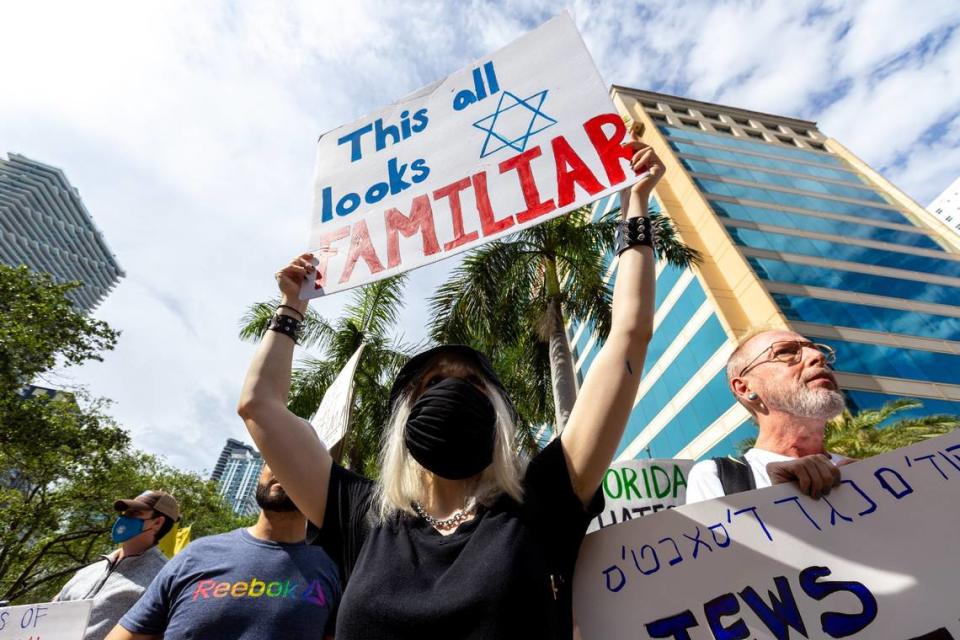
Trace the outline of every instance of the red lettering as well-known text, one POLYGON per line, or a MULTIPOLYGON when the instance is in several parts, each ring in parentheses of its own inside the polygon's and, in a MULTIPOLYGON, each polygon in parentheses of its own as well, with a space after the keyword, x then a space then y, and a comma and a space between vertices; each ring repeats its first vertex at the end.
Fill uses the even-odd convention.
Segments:
POLYGON ((621 163, 624 159, 629 163, 635 152, 631 147, 622 145, 627 133, 626 126, 618 114, 602 114, 587 121, 583 126, 588 137, 595 149, 604 167, 610 186, 614 186, 626 180, 626 175, 621 163), (606 136, 603 129, 604 125, 614 125, 614 130, 611 137, 606 136))
POLYGON ((454 239, 444 244, 444 250, 448 251, 478 239, 479 235, 475 230, 465 235, 460 193, 470 187, 470 178, 465 178, 434 191, 432 196, 436 201, 445 197, 449 198, 454 232, 454 239))
POLYGON ((216 585, 216 581, 207 579, 209 580, 201 580, 196 586, 192 598, 193 602, 199 597, 207 598, 211 597, 208 591, 216 585))
POLYGON ((423 195, 413 198, 410 217, 406 216, 396 208, 388 209, 385 213, 385 219, 387 235, 388 268, 397 267, 401 263, 398 232, 408 238, 419 230, 422 238, 423 253, 426 257, 440 251, 436 235, 431 205, 427 195, 423 195))
POLYGON ((603 190, 603 186, 563 136, 558 136, 551 141, 554 156, 558 189, 557 206, 563 207, 575 201, 575 187, 579 186, 592 196, 603 190))
POLYGON ((355 265, 359 258, 363 258, 368 268, 373 275, 385 269, 377 256, 371 241, 366 221, 362 220, 352 226, 351 245, 339 284, 345 284, 350 278, 355 265))
POLYGON ((539 192, 530 166, 530 162, 541 155, 541 150, 539 146, 506 160, 498 165, 501 174, 511 170, 516 170, 517 172, 526 206, 526 210, 517 213, 516 218, 521 224, 539 217, 556 209, 553 200, 541 201, 539 192))
POLYGON ((496 220, 492 208, 487 185, 487 177, 485 172, 481 172, 473 175, 472 180, 477 208, 484 237, 489 236, 504 230, 516 224, 513 216, 508 216, 500 220, 496 220))
POLYGON ((319 262, 316 269, 315 281, 314 285, 316 290, 322 289, 325 284, 327 270, 330 255, 337 255, 337 250, 331 247, 332 243, 347 237, 349 234, 349 226, 345 226, 338 230, 321 236, 320 241, 320 247, 315 253, 319 254, 318 259, 319 262))

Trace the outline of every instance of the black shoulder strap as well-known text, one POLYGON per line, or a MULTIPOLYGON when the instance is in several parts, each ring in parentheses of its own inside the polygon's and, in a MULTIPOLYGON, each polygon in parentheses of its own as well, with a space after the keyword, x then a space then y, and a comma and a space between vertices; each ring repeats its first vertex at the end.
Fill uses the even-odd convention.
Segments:
POLYGON ((755 479, 751 468, 743 455, 735 457, 723 457, 713 458, 717 466, 718 474, 726 496, 732 494, 756 489, 755 479))

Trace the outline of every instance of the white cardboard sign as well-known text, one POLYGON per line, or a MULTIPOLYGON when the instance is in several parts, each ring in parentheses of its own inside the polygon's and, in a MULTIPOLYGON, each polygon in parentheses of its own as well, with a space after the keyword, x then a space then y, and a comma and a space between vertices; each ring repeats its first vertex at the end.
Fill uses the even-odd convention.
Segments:
POLYGON ((574 610, 584 640, 606 640, 662 638, 689 640, 796 638, 845 638, 879 640, 960 640, 960 448, 960 431, 843 467, 843 484, 818 502, 799 494, 791 483, 672 509, 603 530, 585 537, 574 578, 574 610))
POLYGON ((305 283, 300 297, 315 297, 367 283, 422 266, 545 221, 633 184, 637 179, 628 162, 633 152, 620 145, 629 139, 626 127, 613 107, 607 91, 569 13, 564 13, 491 55, 394 104, 323 135, 318 142, 310 248, 318 262, 316 280, 305 283))
POLYGON ((311 423, 323 443, 328 450, 332 450, 345 436, 349 423, 353 397, 354 377, 360 358, 365 347, 365 342, 354 353, 326 391, 317 411, 311 419, 311 423))
POLYGON ((79 601, 56 602, 0 607, 0 640, 83 640, 93 602, 92 600, 77 600, 79 601))
POLYGON ((686 478, 695 461, 682 459, 646 459, 625 461, 612 464, 604 476, 602 484, 605 500, 605 510, 590 522, 587 533, 592 533, 606 527, 653 514, 665 509, 671 509, 685 504, 686 478))

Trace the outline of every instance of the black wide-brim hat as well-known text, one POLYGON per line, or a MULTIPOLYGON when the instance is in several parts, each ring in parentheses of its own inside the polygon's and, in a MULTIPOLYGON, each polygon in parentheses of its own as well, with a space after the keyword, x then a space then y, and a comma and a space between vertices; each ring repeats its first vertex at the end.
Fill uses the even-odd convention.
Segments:
POLYGON ((511 399, 489 360, 485 355, 473 348, 466 345, 455 344, 437 346, 412 357, 399 371, 392 386, 390 394, 390 409, 393 410, 396 401, 423 372, 432 361, 439 356, 450 356, 467 362, 476 367, 486 380, 499 389, 515 419, 517 414, 511 399))

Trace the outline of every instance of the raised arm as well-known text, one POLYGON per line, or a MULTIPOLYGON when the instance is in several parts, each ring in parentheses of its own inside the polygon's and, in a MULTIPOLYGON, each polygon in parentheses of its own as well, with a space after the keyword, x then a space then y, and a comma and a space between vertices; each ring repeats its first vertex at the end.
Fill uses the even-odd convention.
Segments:
MULTIPOLYGON (((655 272, 655 258, 651 247, 635 246, 624 251, 620 256, 612 303, 612 324, 609 336, 593 363, 581 388, 566 426, 560 437, 575 491, 586 505, 594 494, 612 460, 624 431, 638 388, 648 345, 653 332, 655 272)), ((635 139, 630 143, 636 151, 631 162, 635 171, 649 171, 649 175, 629 189, 620 193, 622 216, 628 218, 647 216, 650 192, 664 173, 664 166, 651 148, 635 139)))
MULTIPOLYGON (((267 331, 257 350, 246 377, 240 399, 238 411, 256 445, 283 488, 304 515, 318 527, 322 526, 332 462, 331 457, 310 425, 286 408, 290 386, 294 341, 285 335, 273 330, 267 331)), ((299 257, 277 274, 277 280, 282 294, 282 304, 293 308, 303 314, 308 304, 297 297, 302 281, 313 272, 309 253, 299 257)), ((298 319, 304 317, 284 308, 279 308, 279 313, 298 319)))

